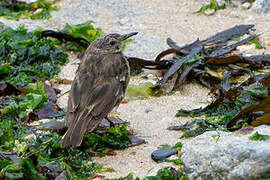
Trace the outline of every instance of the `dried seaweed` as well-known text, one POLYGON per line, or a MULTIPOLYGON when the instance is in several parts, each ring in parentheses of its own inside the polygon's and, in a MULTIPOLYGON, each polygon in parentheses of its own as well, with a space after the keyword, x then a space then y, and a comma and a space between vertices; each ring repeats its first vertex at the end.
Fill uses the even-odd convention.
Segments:
POLYGON ((206 61, 207 64, 216 65, 225 65, 230 64, 243 63, 253 65, 251 66, 259 65, 263 66, 264 65, 270 65, 270 55, 268 54, 258 55, 248 56, 244 56, 241 54, 233 54, 231 55, 221 56, 215 57, 211 59, 207 60, 206 61))
POLYGON ((224 43, 230 40, 232 40, 236 38, 240 37, 250 32, 248 31, 254 27, 254 25, 252 24, 249 25, 237 25, 224 31, 218 33, 204 40, 203 41, 204 44, 213 44, 224 43))
POLYGON ((244 117, 249 116, 249 117, 255 114, 255 118, 252 122, 253 127, 254 126, 257 126, 265 124, 266 125, 270 125, 270 96, 268 96, 268 97, 257 103, 253 105, 251 105, 246 108, 242 110, 232 119, 227 123, 227 127, 230 128, 236 125, 237 121, 244 117), (258 117, 256 117, 256 113, 259 112, 258 117))
MULTIPOLYGON (((176 116, 194 116, 198 118, 182 127, 172 127, 169 129, 180 129, 185 131, 184 137, 196 136, 208 130, 213 130, 218 128, 234 130, 241 128, 243 124, 248 124, 254 126, 265 124, 270 124, 269 118, 270 116, 268 99, 270 86, 269 74, 265 73, 263 70, 270 65, 270 54, 248 56, 232 53, 238 46, 254 42, 254 39, 258 40, 258 35, 254 34, 247 37, 233 44, 229 44, 228 41, 249 33, 250 29, 255 25, 240 25, 221 32, 204 40, 200 41, 201 47, 197 48, 191 46, 193 43, 180 47, 171 39, 167 40, 168 45, 177 52, 166 50, 157 57, 164 57, 168 54, 174 54, 171 65, 161 81, 162 87, 166 86, 166 82, 172 77, 176 78, 174 87, 179 87, 186 81, 191 81, 195 80, 209 88, 211 93, 214 97, 212 102, 203 108, 188 110, 180 109, 176 116), (247 75, 251 76, 248 79, 239 81, 239 78, 246 78, 247 75), (186 50, 183 47, 192 48, 186 50)), ((162 58, 158 59, 162 62, 162 58)))

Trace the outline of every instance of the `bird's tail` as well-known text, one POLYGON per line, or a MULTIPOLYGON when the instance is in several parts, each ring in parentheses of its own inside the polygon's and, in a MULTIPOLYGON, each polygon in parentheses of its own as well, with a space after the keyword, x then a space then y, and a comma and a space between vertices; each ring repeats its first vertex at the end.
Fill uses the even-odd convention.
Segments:
POLYGON ((90 111, 85 110, 77 114, 77 115, 71 123, 69 123, 69 125, 68 129, 62 138, 60 142, 62 146, 62 148, 65 148, 70 146, 74 146, 76 147, 81 145, 83 138, 83 137, 87 130, 88 124, 89 124, 91 120, 91 116, 89 112, 90 111))
POLYGON ((65 147, 73 146, 77 147, 81 145, 83 138, 83 137, 86 132, 90 132, 94 130, 96 128, 103 118, 95 118, 92 116, 90 111, 85 109, 85 110, 80 113, 77 114, 73 121, 70 121, 68 129, 62 138, 60 142, 62 146, 62 148, 67 148, 65 147))

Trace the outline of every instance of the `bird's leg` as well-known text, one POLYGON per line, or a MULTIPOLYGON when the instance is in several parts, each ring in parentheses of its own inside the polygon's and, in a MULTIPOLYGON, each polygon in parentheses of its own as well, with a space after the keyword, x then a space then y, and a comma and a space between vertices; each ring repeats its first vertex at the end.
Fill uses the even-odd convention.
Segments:
POLYGON ((111 119, 107 116, 104 118, 110 123, 110 127, 114 127, 115 125, 111 119))

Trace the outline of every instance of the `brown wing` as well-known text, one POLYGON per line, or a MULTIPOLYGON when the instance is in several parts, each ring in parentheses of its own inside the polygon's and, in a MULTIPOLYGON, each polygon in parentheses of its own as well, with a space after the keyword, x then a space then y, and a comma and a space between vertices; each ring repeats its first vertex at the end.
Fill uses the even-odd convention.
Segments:
MULTIPOLYGON (((119 76, 122 76, 123 70, 121 67, 121 62, 113 61, 112 57, 105 55, 102 57, 97 57, 94 55, 86 59, 79 68, 76 74, 76 77, 73 82, 71 90, 69 96, 67 117, 66 118, 66 122, 69 127, 67 131, 62 140, 62 147, 72 146, 78 146, 81 144, 83 137, 87 130, 93 130, 100 122, 113 108, 123 97, 123 92, 125 92, 126 87, 126 83, 124 83, 119 80, 119 76)), ((122 56, 117 56, 119 61, 122 56)))

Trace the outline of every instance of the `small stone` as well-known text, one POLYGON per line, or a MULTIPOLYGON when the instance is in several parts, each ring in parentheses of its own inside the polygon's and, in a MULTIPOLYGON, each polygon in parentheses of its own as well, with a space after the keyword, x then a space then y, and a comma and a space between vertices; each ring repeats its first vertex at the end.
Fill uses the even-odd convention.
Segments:
MULTIPOLYGON (((40 108, 37 113, 39 119, 50 118, 55 118, 63 116, 63 113, 57 111, 56 108, 57 108, 55 104, 53 102, 49 101, 40 108)), ((56 103, 56 100, 55 101, 56 103)))
POLYGON ((117 22, 121 25, 125 25, 129 23, 130 22, 130 18, 128 17, 124 17, 122 18, 117 22))
POLYGON ((243 7, 241 8, 248 9, 250 8, 252 4, 248 2, 243 3, 241 6, 243 7))
POLYGON ((128 99, 126 98, 124 98, 121 102, 121 104, 125 104, 128 103, 128 99))
POLYGON ((108 117, 109 121, 114 125, 123 124, 127 123, 119 118, 113 117, 112 117, 108 117))
POLYGON ((214 15, 215 14, 215 10, 214 9, 210 9, 204 12, 204 14, 208 16, 214 15))
POLYGON ((159 162, 164 160, 172 155, 177 154, 177 151, 173 149, 159 149, 157 150, 153 152, 152 151, 151 157, 154 161, 159 162))
POLYGON ((55 178, 55 180, 68 180, 67 176, 66 171, 63 171, 60 175, 55 178))
POLYGON ((108 120, 104 119, 103 119, 99 125, 99 127, 109 128, 110 126, 110 124, 108 120))
POLYGON ((166 129, 169 130, 174 130, 178 131, 186 129, 182 126, 170 126, 166 129))
POLYGON ((46 130, 59 131, 67 128, 65 124, 64 120, 55 120, 43 119, 39 121, 37 121, 38 123, 38 125, 34 124, 29 124, 29 126, 31 126, 35 128, 37 130, 46 130))
POLYGON ((148 79, 148 76, 145 74, 144 74, 140 76, 142 77, 140 78, 147 79, 148 79))
POLYGON ((152 110, 147 108, 146 110, 145 108, 145 113, 148 113, 152 111, 152 110))
POLYGON ((266 40, 265 42, 264 40, 264 45, 269 46, 270 46, 270 40, 266 40))
POLYGON ((249 45, 245 45, 239 46, 237 47, 237 51, 238 49, 240 53, 243 53, 248 52, 253 49, 255 49, 255 44, 253 43, 249 45))
POLYGON ((62 172, 63 174, 63 168, 56 163, 56 162, 53 161, 44 165, 42 165, 42 169, 44 169, 47 173, 48 174, 52 176, 53 177, 61 176, 60 175, 62 172))
POLYGON ((140 145, 146 142, 145 141, 145 140, 132 135, 127 136, 130 138, 131 142, 129 145, 129 147, 140 145))
POLYGON ((245 127, 247 128, 242 128, 236 131, 237 134, 243 134, 241 135, 251 134, 249 133, 253 132, 254 128, 252 127, 245 127))
POLYGON ((125 160, 121 160, 120 163, 126 165, 127 163, 127 161, 125 160))

